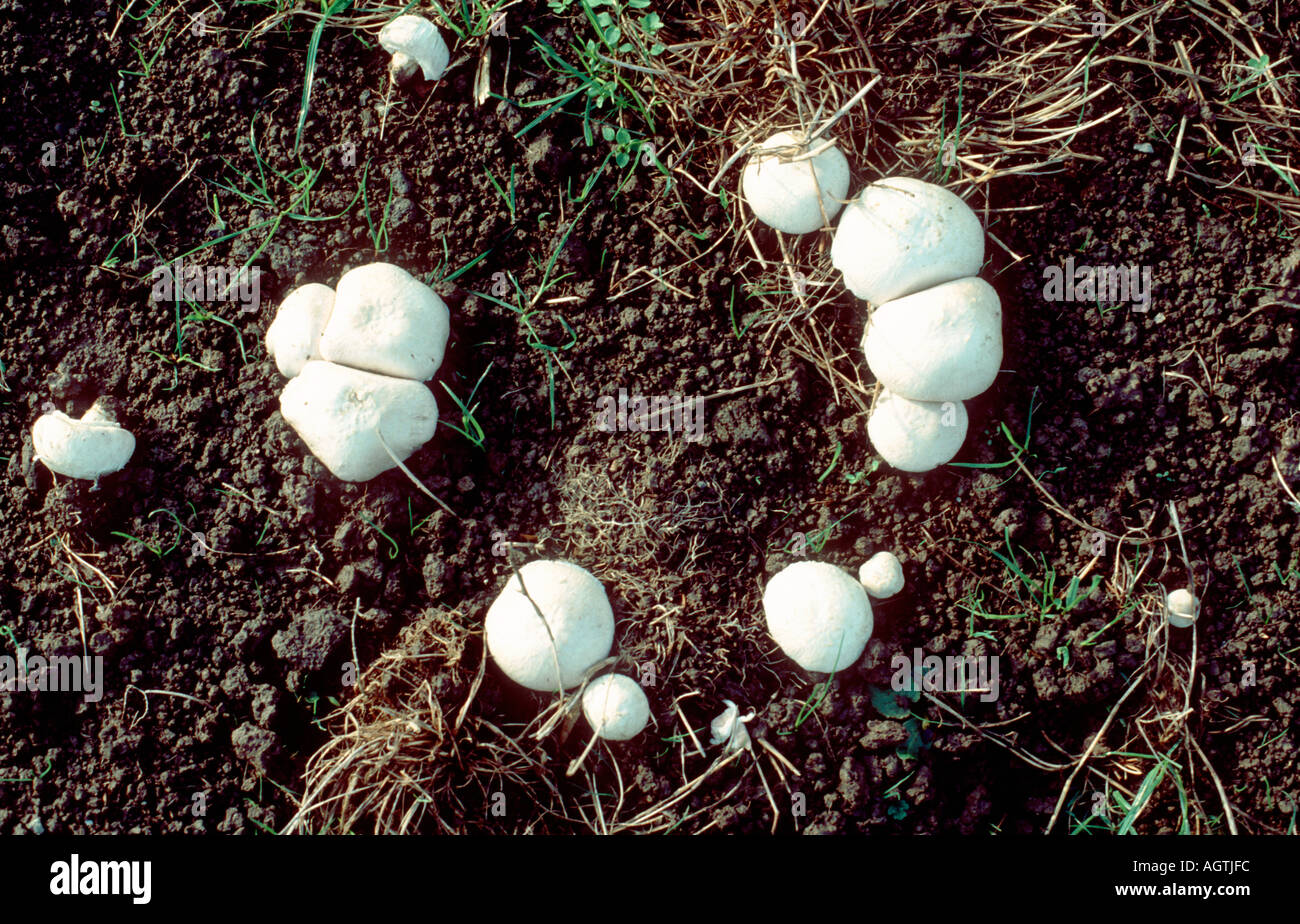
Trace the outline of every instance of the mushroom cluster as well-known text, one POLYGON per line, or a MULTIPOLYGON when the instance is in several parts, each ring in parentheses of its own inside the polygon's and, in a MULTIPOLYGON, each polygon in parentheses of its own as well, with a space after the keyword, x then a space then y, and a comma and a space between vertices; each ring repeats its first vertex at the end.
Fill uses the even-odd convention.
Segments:
POLYGON ((769 632, 785 654, 806 670, 832 674, 851 666, 861 655, 873 632, 874 616, 869 597, 884 599, 898 594, 905 587, 901 563, 893 553, 882 550, 860 566, 857 582, 845 571, 829 563, 802 561, 789 565, 771 578, 765 588, 763 606, 769 632))
POLYGON ((315 282, 296 289, 284 299, 267 333, 267 347, 280 372, 290 379, 280 397, 281 413, 314 454, 339 480, 365 482, 401 463, 434 436, 438 418, 436 398, 425 384, 440 368, 449 334, 449 310, 433 290, 398 266, 374 262, 343 273, 335 290, 315 282))
MULTIPOLYGON (((561 692, 580 684, 590 670, 610 654, 614 633, 614 615, 601 581, 582 567, 565 561, 537 560, 520 567, 487 610, 484 632, 490 656, 510 679, 529 689, 541 692, 561 692)), ((649 720, 649 702, 637 682, 621 674, 605 674, 589 682, 582 698, 582 709, 596 736, 619 742, 637 736, 649 720)))
POLYGON ((940 186, 909 177, 878 179, 845 205, 850 179, 847 158, 831 141, 813 141, 801 132, 781 132, 758 145, 741 174, 741 196, 761 222, 784 233, 803 234, 825 227, 843 209, 830 249, 833 266, 841 272, 846 288, 873 307, 862 342, 867 363, 882 388, 868 421, 868 437, 885 461, 903 471, 926 472, 953 459, 964 441, 969 422, 963 402, 985 391, 996 377, 1002 358, 1001 305, 994 288, 977 276, 984 258, 984 232, 978 217, 962 199, 940 186))
POLYGON ((831 247, 832 262, 853 294, 873 305, 862 343, 867 363, 882 389, 868 422, 868 434, 878 453, 900 471, 925 472, 951 460, 965 439, 968 420, 963 402, 985 391, 996 377, 1002 358, 1001 304, 994 288, 976 275, 983 263, 984 235, 979 219, 963 200, 944 188, 914 178, 898 177, 877 180, 846 206, 831 247))

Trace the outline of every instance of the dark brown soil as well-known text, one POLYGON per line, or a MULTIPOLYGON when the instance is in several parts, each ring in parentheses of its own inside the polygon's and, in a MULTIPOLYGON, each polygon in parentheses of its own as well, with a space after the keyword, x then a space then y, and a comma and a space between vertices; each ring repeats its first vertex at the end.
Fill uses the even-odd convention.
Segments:
MULTIPOLYGON (((1034 578, 1054 568, 1061 588, 1093 558, 1087 533, 1060 515, 1017 468, 945 468, 920 478, 875 466, 861 412, 840 404, 813 366, 743 324, 718 201, 637 161, 622 170, 563 113, 519 134, 563 87, 522 35, 492 39, 495 98, 473 105, 474 60, 458 62, 428 96, 406 97, 379 132, 386 58, 350 30, 325 29, 300 161, 293 153, 308 31, 301 20, 244 41, 265 10, 233 4, 200 35, 180 27, 144 78, 132 45, 144 24, 83 10, 11 0, 0 4, 6 214, 0 220, 5 309, 0 325, 0 461, 5 475, 0 523, 0 649, 105 657, 104 699, 0 692, 0 831, 249 832, 283 827, 329 710, 350 695, 349 680, 409 628, 455 608, 474 628, 510 570, 503 540, 576 560, 606 581, 618 620, 617 648, 635 664, 655 663, 654 731, 614 752, 634 810, 667 796, 709 762, 682 754, 676 698, 698 731, 732 699, 802 774, 777 790, 783 831, 1042 832, 1064 783, 921 702, 909 718, 887 695, 894 651, 999 655, 1002 695, 992 704, 968 697, 961 709, 1049 762, 1083 750, 1140 663, 1139 612, 1122 616, 1102 586, 1066 614, 1021 609, 1018 620, 979 620, 959 605, 981 592, 989 613, 1015 613, 1014 581, 992 552, 1010 545, 1034 578), (431 281, 452 307, 452 339, 438 380, 464 399, 476 389, 482 448, 445 426, 409 467, 456 515, 440 510, 396 471, 361 486, 337 482, 310 456, 277 412, 281 380, 261 343, 277 303, 291 288, 381 258, 431 281), (827 539, 815 557, 852 569, 880 548, 903 558, 908 589, 877 608, 877 629, 866 656, 808 713, 815 686, 770 645, 758 606, 764 580, 789 562, 795 533, 827 539), (97 487, 52 476, 32 459, 30 426, 47 402, 78 415, 102 394, 139 440, 131 465, 97 487), (294 213, 193 255, 202 263, 240 266, 263 244, 260 310, 209 305, 222 320, 180 321, 173 305, 150 300, 149 271, 178 254, 274 217, 294 213), (598 398, 631 393, 710 397, 702 441, 665 433, 602 433, 595 427, 598 398), (529 321, 485 296, 506 272, 531 294, 555 252, 554 287, 529 321), (258 171, 253 136, 273 200, 258 208, 228 191, 258 171), (295 201, 298 167, 320 171, 308 201, 295 201), (515 215, 489 182, 515 174, 515 215), (386 208, 386 241, 371 233, 386 208)), ((1067 161, 1060 173, 994 181, 972 197, 997 239, 984 274, 1003 297, 1007 357, 995 387, 970 404, 971 433, 959 461, 995 464, 1013 452, 998 425, 1031 442, 1024 461, 1044 489, 1079 519, 1114 534, 1150 522, 1149 537, 1169 536, 1168 503, 1177 504, 1205 609, 1199 629, 1196 734, 1249 830, 1286 830, 1300 805, 1296 766, 1298 520, 1273 471, 1300 487, 1300 365, 1294 328, 1300 249, 1279 215, 1184 176, 1166 183, 1167 152, 1144 154, 1133 145, 1176 124, 1188 106, 1145 73, 1106 74, 1164 124, 1115 119, 1076 147, 1099 159, 1067 161), (1042 269, 1066 261, 1151 265, 1156 283, 1151 310, 1044 301, 1042 269)), ((687 805, 715 806, 685 827, 762 832, 772 823, 761 781, 740 761, 714 777, 687 805)), ((542 706, 489 668, 474 709, 505 728, 529 721, 542 706)), ((876 51, 890 74, 934 65, 907 52, 917 36, 958 30, 935 9, 876 51)), ((1149 582, 1186 583, 1176 540, 1140 546, 1149 582)), ((981 44, 953 39, 937 52, 943 67, 978 66, 981 44)), ((555 783, 582 803, 587 783, 562 773, 581 735, 554 754, 555 783)), ((845 296, 834 322, 844 344, 857 344, 864 318, 845 296)), ((464 827, 522 831, 533 819, 503 822, 471 804, 464 827)), ((538 4, 533 28, 563 48, 570 30, 538 4)), ((1269 52, 1300 60, 1295 21, 1269 52)), ((1144 819, 1145 831, 1176 831, 1177 815, 1163 809, 1144 819)), ((444 424, 462 424, 455 402, 435 383, 444 424)), ((1211 73, 1222 50, 1200 46, 1197 60, 1211 73)), ((1203 798, 1214 794, 1200 768, 1187 768, 1203 798)), ((598 779, 610 780, 613 756, 596 754, 598 779)), ((925 111, 939 100, 893 101, 925 111)), ((854 188, 880 173, 863 165, 854 188)), ((549 817, 541 830, 576 829, 549 817)))

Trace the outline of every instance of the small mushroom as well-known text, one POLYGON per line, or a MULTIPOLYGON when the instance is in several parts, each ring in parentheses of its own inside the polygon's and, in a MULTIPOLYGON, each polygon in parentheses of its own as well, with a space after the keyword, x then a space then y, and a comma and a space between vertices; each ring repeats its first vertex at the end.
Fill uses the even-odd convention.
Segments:
POLYGON ((42 414, 33 424, 32 435, 35 456, 53 472, 72 478, 97 482, 104 475, 116 472, 125 467, 135 450, 135 438, 131 432, 121 427, 96 401, 79 420, 59 411, 42 414))
POLYGON ((806 670, 833 674, 852 665, 861 655, 872 633, 873 621, 871 606, 863 586, 840 568, 827 563, 804 561, 791 564, 769 580, 763 596, 763 604, 768 630, 784 653, 806 670))
POLYGON ((605 674, 592 681, 587 687, 582 698, 583 711, 588 723, 598 737, 614 741, 626 741, 638 735, 645 727, 649 718, 649 702, 643 690, 632 678, 619 674, 605 674))
POLYGON ((741 180, 742 196, 762 222, 780 231, 792 234, 809 233, 825 226, 841 209, 848 190, 850 175, 848 161, 837 146, 820 142, 811 147, 803 133, 781 132, 764 141, 743 170, 741 180), (812 150, 819 150, 812 157, 806 157, 812 150))
POLYGON ((511 577, 489 608, 484 622, 488 651, 507 677, 532 690, 555 692, 578 685, 587 670, 609 654, 614 636, 614 616, 600 581, 583 568, 565 561, 537 560, 525 565, 511 577))
POLYGON ((392 57, 389 68, 390 78, 393 83, 400 85, 408 83, 415 75, 417 67, 425 81, 436 81, 444 74, 449 62, 449 49, 436 26, 425 18, 415 15, 402 15, 388 22, 379 32, 379 43, 392 57))
POLYGON ((917 401, 939 402, 967 400, 985 391, 996 378, 1003 357, 1001 304, 993 286, 974 275, 939 284, 880 305, 871 314, 862 343, 868 365, 879 383, 895 394, 917 401))
POLYGON ((297 376, 307 361, 321 359, 319 348, 320 338, 330 317, 335 299, 335 291, 330 287, 317 283, 310 283, 293 290, 284 298, 266 335, 267 348, 282 375, 288 378, 297 376))
POLYGON ((290 380, 280 396, 282 416, 302 438, 314 455, 339 479, 351 482, 367 481, 396 466, 433 437, 438 419, 437 401, 426 385, 416 381, 380 375, 323 361, 307 361, 298 376, 290 380))
POLYGON ((742 715, 737 704, 728 699, 724 699, 724 711, 713 719, 710 724, 711 735, 710 745, 723 744, 725 753, 741 750, 752 749, 752 740, 745 725, 755 718, 755 711, 742 715))
POLYGON ((957 454, 966 436, 968 425, 967 413, 963 402, 917 402, 882 389, 867 423, 868 436, 873 446, 885 461, 899 470, 916 473, 929 471, 949 461, 957 454))
POLYGON ((912 178, 896 177, 875 181, 846 206, 831 245, 832 264, 843 273, 845 285, 858 297, 876 306, 938 284, 977 274, 983 263, 984 233, 978 217, 960 197, 940 186, 912 178))
POLYGON ((870 597, 883 599, 896 595, 904 588, 904 576, 901 564, 893 553, 886 551, 880 551, 859 567, 859 580, 870 597))
POLYGON ((332 312, 319 340, 320 357, 328 361, 383 375, 426 381, 433 377, 442 362, 450 328, 448 307, 432 289, 398 266, 382 262, 360 266, 343 274, 337 284, 332 312))
POLYGON ((1166 598, 1166 608, 1167 618, 1171 626, 1181 628, 1187 628, 1193 625, 1197 618, 1199 602, 1195 596, 1186 588, 1179 588, 1169 593, 1166 598))

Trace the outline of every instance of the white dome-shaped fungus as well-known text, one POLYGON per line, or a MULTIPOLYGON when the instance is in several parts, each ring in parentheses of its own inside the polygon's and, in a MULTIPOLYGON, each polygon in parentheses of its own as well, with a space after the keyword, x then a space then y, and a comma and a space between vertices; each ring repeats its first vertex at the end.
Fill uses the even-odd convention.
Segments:
POLYGON ((784 653, 806 670, 833 673, 849 667, 860 657, 872 632, 873 620, 871 606, 863 586, 840 568, 826 563, 805 561, 792 564, 771 578, 763 594, 763 606, 769 631, 784 653))
POLYGON ((291 379, 299 374, 307 361, 322 359, 319 349, 321 336, 329 320, 335 300, 335 291, 328 286, 317 283, 309 283, 293 290, 282 301, 266 335, 267 348, 282 375, 291 379))
POLYGON ((967 413, 963 402, 917 402, 882 389, 867 424, 868 435, 873 446, 885 461, 899 470, 910 472, 927 472, 949 461, 957 454, 966 436, 968 425, 967 413))
POLYGON ((741 180, 742 197, 762 222, 780 231, 792 234, 809 233, 825 226, 841 209, 848 190, 850 175, 848 162, 840 149, 832 144, 810 157, 804 156, 827 143, 819 141, 810 146, 803 133, 781 132, 764 141, 743 170, 741 180))
POLYGON ((843 273, 845 285, 858 297, 876 306, 940 283, 977 274, 983 263, 984 233, 978 217, 962 199, 942 187, 912 178, 896 177, 877 180, 846 206, 831 246, 832 264, 843 273))
POLYGON ((1186 588, 1180 588, 1168 593, 1166 600, 1166 612, 1169 623, 1174 627, 1185 628, 1192 626, 1198 615, 1199 600, 1186 588))
POLYGON ((432 289, 398 266, 386 263, 372 263, 355 268, 343 274, 337 285, 333 311, 318 343, 321 357, 328 361, 379 374, 424 381, 432 378, 442 362, 450 328, 449 313, 446 305, 432 289))
POLYGON ((880 600, 896 595, 904 588, 904 576, 901 564, 893 553, 886 551, 880 551, 859 567, 859 581, 870 596, 880 600))
POLYGON ((582 567, 563 561, 538 560, 524 565, 509 581, 487 611, 485 629, 488 651, 504 673, 514 681, 536 691, 555 692, 575 686, 592 666, 610 654, 615 627, 612 611, 601 582, 582 567))
POLYGON ((619 674, 605 674, 593 680, 583 692, 582 707, 588 723, 597 735, 607 740, 624 741, 633 738, 644 729, 649 719, 649 702, 642 688, 632 678, 619 674))
POLYGON ((894 394, 917 401, 941 402, 967 400, 985 391, 996 378, 1002 359, 1002 313, 999 299, 993 287, 979 277, 971 276, 943 283, 877 306, 870 317, 862 342, 867 362, 879 383, 894 394))
POLYGON ((402 462, 434 435, 438 418, 437 402, 428 388, 420 382, 380 375, 322 361, 308 361, 299 375, 288 382, 280 398, 282 415, 305 442, 310 450, 336 477, 348 482, 364 482, 396 466, 393 456, 402 462))

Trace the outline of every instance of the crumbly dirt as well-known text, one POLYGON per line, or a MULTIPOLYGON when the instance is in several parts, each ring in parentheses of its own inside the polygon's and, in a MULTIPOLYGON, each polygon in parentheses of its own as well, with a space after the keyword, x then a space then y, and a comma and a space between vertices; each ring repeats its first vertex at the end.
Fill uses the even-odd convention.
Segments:
MULTIPOLYGON (((616 647, 630 672, 653 665, 653 728, 639 740, 588 758, 600 789, 627 785, 625 816, 658 802, 710 765, 684 736, 683 716, 702 739, 725 699, 757 714, 747 727, 786 757, 798 775, 760 751, 764 780, 747 757, 720 770, 682 804, 683 830, 768 831, 774 823, 764 779, 779 803, 778 831, 1029 833, 1045 829, 1067 774, 1039 769, 934 706, 888 696, 894 652, 999 656, 999 698, 948 697, 969 719, 1050 763, 1081 753, 1141 663, 1150 613, 1120 604, 1091 578, 1151 554, 1139 590, 1187 583, 1167 509, 1176 503, 1205 610, 1197 633, 1194 733, 1249 830, 1287 830, 1300 804, 1296 765, 1298 518, 1275 473, 1300 490, 1300 365, 1294 327, 1300 292, 1300 248, 1279 215, 1185 177, 1166 182, 1167 154, 1134 149, 1152 127, 1125 116, 1084 137, 1058 172, 993 180, 970 197, 995 237, 984 273, 1003 298, 1006 357, 995 387, 970 403, 970 434, 958 462, 999 464, 1029 432, 1024 467, 956 468, 910 477, 875 462, 861 409, 839 400, 824 376, 736 309, 743 281, 720 246, 726 209, 694 184, 636 161, 621 169, 563 113, 519 134, 564 86, 521 35, 491 38, 494 98, 473 104, 474 59, 457 61, 436 88, 404 91, 384 121, 385 55, 350 29, 325 29, 299 156, 293 154, 309 29, 300 21, 244 40, 265 11, 233 4, 195 35, 182 20, 145 77, 133 45, 145 24, 62 7, 0 2, 6 214, 0 217, 2 279, 0 650, 104 657, 103 699, 0 691, 0 832, 248 832, 279 830, 292 817, 306 759, 326 740, 326 714, 349 697, 358 669, 452 608, 466 617, 465 664, 480 663, 482 614, 516 562, 538 554, 574 559, 606 582, 618 621, 616 647), (454 513, 435 505, 396 470, 360 486, 338 482, 308 453, 277 411, 282 382, 261 341, 284 293, 379 258, 429 280, 452 308, 452 341, 434 386, 443 422, 470 429, 447 390, 474 405, 482 446, 445 425, 408 466, 454 513), (797 558, 802 554, 852 569, 881 548, 902 558, 908 588, 879 606, 868 653, 824 695, 769 642, 759 603, 765 579, 797 558), (30 425, 48 404, 77 415, 103 395, 139 442, 130 466, 95 486, 52 476, 32 458, 30 425), (151 298, 150 270, 211 240, 195 262, 262 267, 260 308, 205 304, 210 320, 151 298), (1074 261, 1144 265, 1154 270, 1152 307, 1045 301, 1042 269, 1074 261), (598 400, 619 393, 706 398, 703 437, 598 430, 598 400), (1033 578, 1058 575, 1048 606, 1028 604, 996 556, 1009 547, 1033 578), (554 282, 527 318, 490 297, 511 277, 527 293, 554 282), (1092 528, 1159 541, 1116 545, 1095 563, 1092 534, 1063 516, 1047 496, 1092 528), (257 173, 264 163, 268 202, 240 199, 257 173), (1087 568, 1077 606, 1052 605, 1087 568), (1005 621, 972 616, 975 596, 1005 621), (318 171, 309 197, 299 197, 305 171, 318 171)), ((885 73, 977 67, 989 50, 958 14, 934 6, 876 50, 885 73), (934 34, 943 40, 926 56, 909 50, 934 34)), ((506 730, 530 722, 547 701, 521 692, 488 666, 474 713, 506 730)), ((462 829, 580 831, 576 816, 496 817, 488 788, 463 797, 462 829)), ((550 750, 555 787, 592 816, 589 779, 563 772, 586 742, 577 733, 550 750)), ((1122 81, 1170 131, 1189 107, 1144 73, 1122 81)), ((843 344, 856 345, 866 317, 845 295, 823 314, 843 344)), ((580 24, 536 6, 533 27, 559 49, 580 24)), ((1177 830, 1176 795, 1170 787, 1142 830, 1177 830)), ((1213 817, 1223 814, 1202 766, 1182 767, 1213 817)), ((1300 59, 1293 20, 1272 52, 1300 59)), ((1170 636, 1171 657, 1190 658, 1190 632, 1170 636)), ((445 711, 459 709, 466 685, 447 681, 445 711)), ((1120 782, 1134 791, 1151 765, 1136 761, 1120 782)), ((924 113, 935 100, 893 99, 889 106, 924 113)), ((1207 74, 1227 49, 1195 48, 1207 74)), ((1090 799, 1092 783, 1076 782, 1069 805, 1090 799)), ((880 174, 860 166, 854 187, 880 174)))

